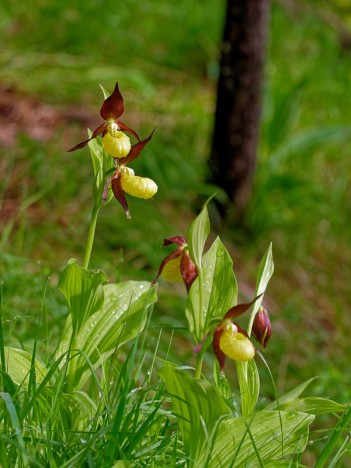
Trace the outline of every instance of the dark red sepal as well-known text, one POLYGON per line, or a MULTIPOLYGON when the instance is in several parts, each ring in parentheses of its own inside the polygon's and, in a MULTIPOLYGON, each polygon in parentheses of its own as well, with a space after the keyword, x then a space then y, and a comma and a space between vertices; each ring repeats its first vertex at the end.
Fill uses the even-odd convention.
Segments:
POLYGON ((91 138, 88 139, 76 145, 68 150, 67 152, 72 152, 78 149, 85 147, 91 140, 95 138, 100 134, 105 134, 107 130, 107 124, 105 123, 103 123, 96 129, 94 131, 91 137, 91 138))
POLYGON ((123 122, 119 121, 117 121, 117 124, 120 130, 125 131, 131 134, 140 142, 140 139, 137 133, 132 129, 126 126, 123 122))
POLYGON ((119 159, 121 165, 124 165, 131 162, 132 161, 138 156, 146 144, 147 144, 151 139, 153 135, 154 131, 154 129, 151 134, 145 139, 139 142, 132 146, 130 151, 126 157, 122 158, 119 159))
POLYGON ((247 311, 255 302, 258 298, 262 296, 262 294, 252 299, 254 300, 249 303, 239 304, 233 307, 224 315, 223 319, 231 318, 235 318, 241 315, 247 311))
POLYGON ((112 176, 111 182, 112 190, 116 198, 123 208, 125 212, 128 219, 132 218, 131 217, 128 207, 128 204, 126 199, 124 190, 122 189, 120 177, 120 172, 118 169, 113 177, 112 176))
POLYGON ((219 363, 221 373, 222 372, 223 372, 225 364, 225 360, 226 356, 220 347, 220 339, 223 333, 223 326, 219 325, 215 330, 214 332, 213 339, 212 343, 215 354, 219 363))
POLYGON ((162 245, 162 247, 168 246, 172 244, 176 244, 180 246, 183 246, 187 244, 186 238, 182 236, 175 236, 168 238, 164 239, 164 241, 162 245))
POLYGON ((100 115, 105 121, 114 120, 121 116, 124 110, 123 98, 119 90, 118 83, 117 81, 113 92, 104 102, 100 110, 100 115))

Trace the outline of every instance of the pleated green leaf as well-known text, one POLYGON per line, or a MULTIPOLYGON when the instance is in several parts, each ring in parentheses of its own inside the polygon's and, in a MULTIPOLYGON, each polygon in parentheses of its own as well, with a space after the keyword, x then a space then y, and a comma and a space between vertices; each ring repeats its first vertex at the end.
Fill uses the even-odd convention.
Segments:
MULTIPOLYGON (((293 413, 273 411, 260 411, 251 416, 225 420, 220 423, 211 451, 210 460, 207 466, 214 468, 228 466, 242 467, 273 466, 272 461, 280 461, 284 456, 303 452, 308 441, 309 427, 315 416, 299 412, 293 413)), ((205 462, 205 457, 198 463, 205 462)))
POLYGON ((306 397, 281 405, 279 409, 286 411, 295 412, 297 411, 316 415, 321 414, 341 413, 346 409, 346 405, 340 404, 329 399, 318 397, 306 397))
POLYGON ((249 362, 241 362, 237 361, 236 364, 240 389, 242 415, 245 416, 250 415, 254 411, 259 394, 260 386, 260 381, 257 367, 253 358, 249 362))
MULTIPOLYGON (((107 284, 103 286, 104 298, 104 303, 100 310, 91 315, 78 333, 77 344, 81 352, 78 358, 74 387, 79 390, 84 384, 91 374, 90 368, 95 369, 101 364, 116 350, 125 343, 135 338, 144 329, 148 308, 157 300, 156 287, 151 287, 149 282, 128 281, 123 283, 113 284, 107 284)), ((59 350, 59 354, 67 351, 70 339, 69 322, 59 350)))
MULTIPOLYGON (((28 385, 30 372, 32 364, 32 354, 21 349, 14 348, 10 347, 4 347, 5 356, 6 360, 7 372, 10 377, 15 384, 20 385, 24 384, 26 386, 28 385)), ((40 363, 36 358, 35 360, 35 372, 36 380, 38 383, 42 382, 45 377, 47 373, 45 366, 40 363)))
POLYGON ((70 312, 73 329, 79 331, 89 317, 102 307, 104 299, 103 289, 102 285, 107 281, 106 275, 100 270, 96 272, 82 268, 77 264, 75 260, 70 260, 60 277, 59 285, 59 289, 64 295, 67 301, 70 312))
POLYGON ((231 413, 223 397, 217 392, 216 388, 207 381, 195 379, 187 373, 184 369, 176 368, 170 365, 167 365, 160 369, 159 374, 165 383, 167 392, 171 395, 173 406, 173 412, 177 417, 179 426, 181 431, 189 467, 202 466, 196 462, 200 459, 205 458, 210 446, 210 441, 213 434, 222 417, 229 416, 231 413))
POLYGON ((192 258, 194 262, 198 269, 201 269, 201 264, 202 256, 205 244, 210 232, 210 224, 207 207, 207 202, 203 207, 200 213, 194 220, 191 224, 188 231, 187 235, 187 239, 189 247, 189 251, 192 258))
POLYGON ((237 301, 238 289, 237 282, 233 270, 231 257, 222 242, 217 238, 203 257, 202 264, 202 276, 197 278, 190 289, 188 299, 186 310, 186 315, 191 333, 194 335, 196 342, 200 341, 204 334, 208 332, 212 324, 220 321, 228 310, 235 305, 237 301), (202 290, 200 295, 200 287, 202 290))
POLYGON ((261 260, 259 267, 256 281, 256 285, 255 296, 260 296, 255 302, 253 306, 247 331, 250 337, 254 319, 260 307, 263 300, 263 296, 266 290, 268 284, 273 274, 274 270, 274 266, 272 250, 272 242, 268 248, 261 260))
MULTIPOLYGON (((299 398, 300 396, 304 391, 317 377, 311 377, 313 378, 309 379, 301 384, 300 384, 290 391, 281 397, 280 397, 278 401, 279 403, 279 407, 284 404, 289 403, 299 398)), ((266 411, 270 411, 278 409, 278 405, 276 400, 274 402, 268 405, 265 409, 266 411)))

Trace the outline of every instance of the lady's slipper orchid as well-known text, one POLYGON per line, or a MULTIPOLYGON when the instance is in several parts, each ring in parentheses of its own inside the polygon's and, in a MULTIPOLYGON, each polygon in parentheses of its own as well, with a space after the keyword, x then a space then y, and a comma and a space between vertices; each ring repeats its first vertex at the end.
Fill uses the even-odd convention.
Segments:
MULTIPOLYGON (((224 316, 222 321, 212 332, 213 336, 212 345, 222 373, 224 370, 226 356, 235 361, 248 361, 254 358, 255 354, 255 348, 250 339, 246 331, 241 328, 234 322, 231 319, 238 317, 248 310, 260 296, 259 296, 249 303, 236 305, 229 310, 224 316)), ((204 343, 209 334, 207 334, 197 346, 194 351, 197 353, 201 350, 204 343)))
POLYGON ((96 129, 90 138, 78 144, 69 150, 70 152, 84 147, 93 139, 102 134, 102 144, 104 149, 114 160, 116 170, 113 176, 107 179, 102 196, 103 201, 106 201, 108 196, 108 189, 110 185, 115 196, 125 211, 127 218, 131 218, 125 195, 126 193, 139 198, 149 199, 156 193, 158 188, 155 182, 148 178, 135 176, 134 171, 125 166, 136 158, 153 136, 153 132, 145 139, 141 141, 137 133, 118 120, 124 109, 123 99, 116 82, 114 91, 104 102, 101 108, 100 113, 105 122, 96 129), (136 144, 132 145, 128 136, 123 131, 129 132, 138 140, 136 144))
POLYGON ((182 236, 174 236, 164 240, 163 247, 173 244, 179 245, 178 246, 175 251, 165 257, 160 266, 157 276, 153 282, 154 285, 159 277, 162 276, 165 280, 174 282, 183 280, 186 286, 187 290, 189 290, 192 284, 198 275, 197 269, 189 254, 187 240, 182 236))

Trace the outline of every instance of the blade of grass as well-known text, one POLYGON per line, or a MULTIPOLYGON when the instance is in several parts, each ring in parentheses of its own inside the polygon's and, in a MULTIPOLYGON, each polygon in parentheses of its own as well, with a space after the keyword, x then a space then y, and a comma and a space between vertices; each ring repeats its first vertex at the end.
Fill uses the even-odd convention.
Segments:
POLYGON ((351 419, 351 403, 340 418, 331 435, 328 441, 319 457, 315 465, 315 468, 323 468, 326 464, 328 460, 331 455, 344 431, 346 431, 351 419))
POLYGON ((4 392, 0 392, 0 396, 3 400, 7 408, 10 417, 11 423, 14 429, 17 440, 19 445, 21 458, 22 458, 24 466, 28 466, 28 460, 23 438, 20 422, 18 417, 14 403, 9 393, 4 392))

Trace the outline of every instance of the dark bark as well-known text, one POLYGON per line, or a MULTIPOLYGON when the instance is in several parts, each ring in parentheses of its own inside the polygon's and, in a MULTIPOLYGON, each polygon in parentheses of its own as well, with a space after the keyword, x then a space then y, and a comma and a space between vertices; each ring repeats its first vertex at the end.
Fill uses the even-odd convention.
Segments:
POLYGON ((269 12, 269 0, 227 0, 227 11, 222 44, 220 70, 217 93, 217 102, 212 150, 210 162, 215 183, 222 187, 236 207, 239 214, 243 212, 250 195, 253 175, 255 168, 261 105, 261 95, 269 12))

